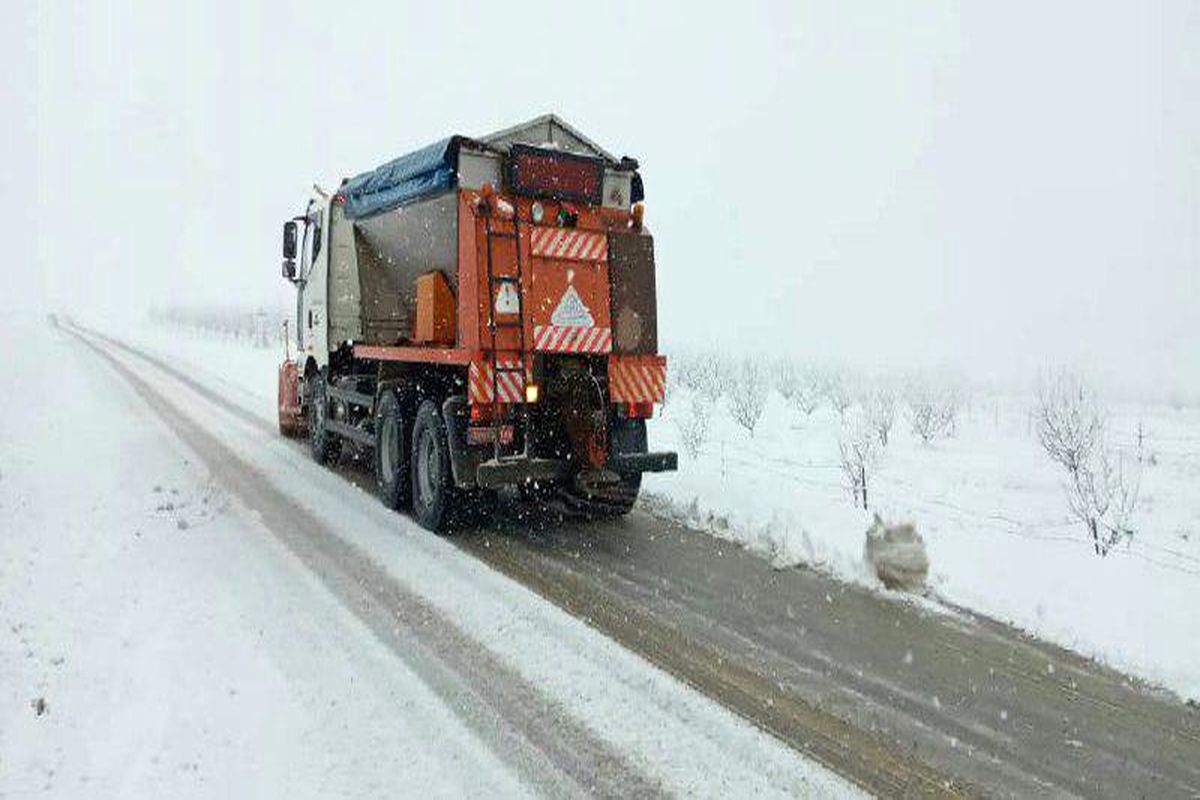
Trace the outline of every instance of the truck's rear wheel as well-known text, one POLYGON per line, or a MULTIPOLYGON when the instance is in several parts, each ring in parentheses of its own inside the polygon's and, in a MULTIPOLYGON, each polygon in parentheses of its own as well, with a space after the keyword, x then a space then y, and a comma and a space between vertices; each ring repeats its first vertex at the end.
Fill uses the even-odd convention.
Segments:
POLYGON ((321 372, 314 372, 310 379, 310 397, 308 406, 309 440, 312 456, 317 463, 324 464, 335 462, 340 454, 341 439, 327 429, 328 413, 328 404, 325 375, 321 372))
POLYGON ((423 527, 436 532, 443 532, 448 528, 456 494, 454 485, 445 424, 436 404, 427 399, 419 406, 413 428, 410 464, 413 512, 415 518, 423 527))
POLYGON ((394 391, 386 391, 380 400, 375 419, 375 471, 379 495, 383 504, 392 509, 400 509, 408 505, 411 500, 411 483, 409 467, 410 455, 410 445, 406 434, 411 427, 404 418, 401 404, 394 391))
MULTIPOLYGON (((560 495, 572 511, 592 516, 624 516, 632 510, 640 490, 642 477, 641 473, 619 474, 619 481, 607 485, 597 486, 593 492, 584 493, 576 486, 564 487, 560 495)), ((644 419, 612 419, 609 430, 610 452, 614 454, 632 454, 647 453, 648 443, 644 419)))
POLYGON ((568 512, 589 517, 619 517, 627 515, 633 508, 640 490, 641 474, 619 476, 620 480, 599 490, 585 492, 576 486, 567 485, 559 488, 559 500, 568 512))

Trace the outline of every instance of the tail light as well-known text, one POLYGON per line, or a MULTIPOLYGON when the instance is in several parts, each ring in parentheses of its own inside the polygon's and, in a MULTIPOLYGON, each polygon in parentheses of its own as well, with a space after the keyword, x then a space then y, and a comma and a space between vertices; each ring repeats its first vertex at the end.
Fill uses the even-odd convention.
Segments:
POLYGON ((622 407, 625 417, 632 419, 648 419, 653 416, 654 406, 654 402, 636 402, 624 404, 622 407))

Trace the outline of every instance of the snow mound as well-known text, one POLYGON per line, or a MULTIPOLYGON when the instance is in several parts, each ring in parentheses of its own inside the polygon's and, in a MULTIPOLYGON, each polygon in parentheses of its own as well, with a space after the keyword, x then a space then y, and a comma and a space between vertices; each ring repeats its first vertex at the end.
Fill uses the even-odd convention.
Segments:
POLYGON ((876 514, 871 525, 867 530, 864 548, 864 559, 887 589, 917 593, 924 592, 930 564, 923 540, 911 524, 889 526, 876 514))

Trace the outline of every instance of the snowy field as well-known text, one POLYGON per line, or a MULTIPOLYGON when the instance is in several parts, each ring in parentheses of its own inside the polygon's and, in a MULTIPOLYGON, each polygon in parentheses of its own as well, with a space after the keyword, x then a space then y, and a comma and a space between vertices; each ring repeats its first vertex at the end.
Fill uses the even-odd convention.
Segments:
MULTIPOLYGON (((931 596, 992 616, 1193 699, 1200 698, 1200 620, 1194 599, 1200 594, 1200 407, 1184 403, 1106 403, 1107 440, 1138 481, 1138 502, 1130 521, 1133 531, 1102 557, 1096 554, 1087 531, 1069 512, 1063 471, 1041 450, 1031 417, 1035 396, 1000 394, 958 386, 954 428, 926 442, 913 432, 902 390, 897 390, 895 419, 887 447, 878 446, 868 483, 870 513, 851 503, 838 448, 846 423, 862 413, 871 389, 845 389, 850 406, 840 415, 823 391, 810 415, 781 395, 772 374, 764 375, 766 401, 752 435, 735 421, 729 391, 690 388, 678 373, 695 372, 694 353, 676 363, 667 404, 650 424, 651 448, 678 450, 681 460, 679 472, 646 477, 643 503, 647 508, 748 546, 781 566, 805 563, 850 581, 879 585, 862 560, 864 533, 874 512, 889 522, 913 522, 925 540, 931 560, 931 596), (706 419, 702 436, 697 436, 696 414, 706 419), (690 434, 697 453, 690 454, 684 434, 690 434)), ((273 420, 277 347, 262 347, 177 326, 145 325, 124 334, 219 381, 263 415, 273 420)))
MULTIPOLYGON (((300 456, 299 448, 196 397, 185 387, 132 362, 130 368, 191 420, 197 420, 262 483, 259 491, 288 497, 282 508, 344 535, 345 546, 366 556, 379 578, 419 597, 439 630, 452 630, 472 657, 457 665, 430 657, 423 641, 391 643, 368 628, 291 547, 285 547, 264 517, 221 489, 223 478, 213 474, 111 367, 71 337, 39 320, 6 321, 1 331, 16 347, 0 377, 2 396, 45 398, 45 403, 11 403, 0 426, 0 796, 207 797, 529 796, 579 787, 513 736, 514 724, 476 706, 463 677, 491 662, 538 695, 531 707, 570 719, 576 733, 670 794, 856 796, 845 783, 531 593, 380 506, 374 498, 300 456)), ((269 418, 272 351, 158 333, 148 334, 179 363, 248 387, 234 396, 269 418)))

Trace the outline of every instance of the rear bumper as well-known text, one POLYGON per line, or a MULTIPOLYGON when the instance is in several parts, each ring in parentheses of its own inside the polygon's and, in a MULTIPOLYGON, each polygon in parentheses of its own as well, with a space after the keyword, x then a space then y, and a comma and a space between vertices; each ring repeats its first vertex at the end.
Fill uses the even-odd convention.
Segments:
MULTIPOLYGON (((443 406, 443 417, 447 424, 449 448, 455 484, 461 488, 474 488, 494 489, 533 482, 548 483, 570 481, 579 471, 579 465, 563 459, 517 456, 495 459, 491 445, 471 446, 466 442, 467 420, 467 408, 465 398, 458 396, 448 399, 443 406)), ((648 453, 627 452, 613 454, 608 458, 607 469, 620 475, 632 475, 650 472, 675 471, 678 466, 678 455, 673 452, 658 452, 648 453)), ((625 447, 635 451, 645 446, 644 435, 640 441, 631 442, 625 447)))
POLYGON ((649 472, 664 472, 678 470, 678 454, 673 452, 655 452, 651 453, 621 454, 610 457, 607 466, 614 471, 623 474, 637 474, 649 472))
MULTIPOLYGON (((479 464, 476 470, 476 485, 482 488, 497 488, 531 482, 547 482, 564 481, 570 478, 573 472, 571 464, 564 460, 518 457, 498 460, 490 459, 479 464)), ((672 452, 614 455, 609 460, 606 468, 623 475, 677 470, 678 455, 672 452)))
POLYGON ((550 459, 516 457, 508 459, 490 459, 478 465, 476 472, 476 484, 482 488, 497 488, 531 482, 550 482, 564 480, 570 476, 570 468, 566 461, 550 459))

